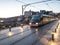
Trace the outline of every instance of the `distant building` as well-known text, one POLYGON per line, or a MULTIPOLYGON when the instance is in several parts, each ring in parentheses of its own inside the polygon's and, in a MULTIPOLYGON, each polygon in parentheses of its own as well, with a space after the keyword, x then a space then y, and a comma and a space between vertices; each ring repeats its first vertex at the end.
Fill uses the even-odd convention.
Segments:
POLYGON ((47 10, 48 14, 53 14, 53 11, 48 11, 47 10))
POLYGON ((60 13, 57 13, 56 16, 57 17, 60 19, 60 13))
POLYGON ((41 15, 43 14, 55 16, 55 12, 54 14, 53 11, 52 11, 40 10, 40 12, 36 11, 38 12, 34 11, 30 11, 32 10, 28 11, 25 11, 24 14, 25 17, 29 17, 33 15, 38 15, 36 14, 41 15))
POLYGON ((40 10, 40 13, 45 14, 47 12, 44 10, 40 10))
POLYGON ((53 11, 52 11, 40 10, 40 13, 45 14, 53 14, 53 11))
POLYGON ((25 11, 24 14, 25 17, 31 16, 32 15, 32 11, 25 11))
POLYGON ((34 15, 39 14, 39 12, 35 12, 30 10, 31 11, 26 11, 24 12, 24 16, 27 17, 34 15))

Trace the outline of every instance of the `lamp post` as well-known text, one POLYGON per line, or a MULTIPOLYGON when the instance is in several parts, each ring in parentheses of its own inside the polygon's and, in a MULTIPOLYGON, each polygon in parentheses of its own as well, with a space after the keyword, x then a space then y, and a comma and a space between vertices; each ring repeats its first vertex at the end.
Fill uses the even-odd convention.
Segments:
POLYGON ((23 14, 23 4, 22 6, 22 16, 23 14))

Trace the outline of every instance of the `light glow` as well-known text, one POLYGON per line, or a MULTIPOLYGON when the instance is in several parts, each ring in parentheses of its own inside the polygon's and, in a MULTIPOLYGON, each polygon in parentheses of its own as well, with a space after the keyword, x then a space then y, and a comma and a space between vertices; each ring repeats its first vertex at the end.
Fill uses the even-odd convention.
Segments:
POLYGON ((8 36, 12 36, 14 34, 12 32, 8 32, 8 36))
POLYGON ((38 23, 35 24, 38 25, 38 23))
POLYGON ((55 42, 51 41, 50 40, 49 45, 57 45, 55 42))
POLYGON ((29 23, 30 25, 32 24, 30 23, 29 23))

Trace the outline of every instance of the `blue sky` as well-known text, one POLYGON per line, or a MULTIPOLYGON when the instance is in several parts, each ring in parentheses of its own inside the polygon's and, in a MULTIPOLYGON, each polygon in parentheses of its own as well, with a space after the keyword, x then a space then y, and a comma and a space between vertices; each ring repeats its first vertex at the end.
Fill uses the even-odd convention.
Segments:
MULTIPOLYGON (((27 5, 28 3, 39 2, 39 1, 43 1, 43 0, 18 0, 18 1, 15 0, 0 0, 0 18, 7 18, 8 17, 18 16, 22 14, 22 5, 25 5, 25 2, 27 5), (18 2, 18 1, 22 1, 22 2, 18 2), (24 2, 24 3, 23 3, 24 2)), ((56 0, 50 1, 50 2, 45 2, 45 3, 32 4, 32 5, 26 7, 25 12, 26 10, 30 10, 30 9, 34 11, 40 11, 40 10, 49 10, 49 11, 52 10, 53 12, 60 12, 60 1, 56 1, 56 0), (47 5, 48 4, 48 5, 47 5)))

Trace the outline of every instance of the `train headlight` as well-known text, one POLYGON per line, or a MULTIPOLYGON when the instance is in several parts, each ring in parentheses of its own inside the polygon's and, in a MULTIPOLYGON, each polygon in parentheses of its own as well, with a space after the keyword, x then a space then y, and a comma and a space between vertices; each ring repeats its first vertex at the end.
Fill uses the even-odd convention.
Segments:
POLYGON ((30 25, 32 24, 30 23, 29 23, 30 25))
POLYGON ((38 23, 35 24, 38 25, 38 23))

